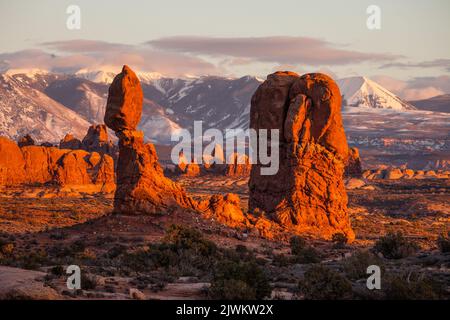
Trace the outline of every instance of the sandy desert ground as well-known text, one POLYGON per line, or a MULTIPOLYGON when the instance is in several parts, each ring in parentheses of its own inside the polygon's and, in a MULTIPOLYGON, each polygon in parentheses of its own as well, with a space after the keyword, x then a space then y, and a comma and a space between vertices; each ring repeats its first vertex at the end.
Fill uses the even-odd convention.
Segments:
MULTIPOLYGON (((0 297, 5 298, 85 299, 197 299, 214 298, 210 287, 217 279, 217 265, 233 261, 255 264, 264 274, 271 286, 271 293, 266 296, 276 299, 331 298, 338 292, 344 293, 343 297, 358 299, 433 298, 450 298, 450 255, 439 250, 437 240, 439 235, 448 232, 450 225, 450 184, 448 179, 402 180, 372 180, 368 189, 348 190, 351 223, 357 237, 352 245, 306 238, 306 247, 302 254, 294 254, 288 235, 283 239, 267 240, 250 230, 232 229, 189 212, 174 212, 151 216, 112 215, 113 200, 111 195, 70 194, 55 196, 50 186, 20 187, 3 189, 0 196, 0 242, 2 250, 0 256, 0 297), (402 232, 407 240, 416 244, 418 251, 397 259, 389 259, 370 253, 376 242, 389 231, 402 232), (351 289, 321 287, 323 297, 313 290, 315 285, 305 280, 305 272, 319 266, 333 270, 351 284, 351 289), (194 243, 184 247, 175 247, 166 230, 173 224, 189 227, 200 231, 200 238, 187 234, 194 243), (365 286, 366 276, 363 267, 371 261, 381 265, 383 271, 382 290, 369 291, 365 286), (73 263, 82 268, 82 291, 67 290, 65 268, 73 263), (197 249, 198 244, 214 247, 213 254, 204 254, 197 249)), ((247 205, 248 195, 247 178, 211 177, 178 177, 190 194, 199 197, 214 193, 232 192, 239 195, 244 209, 247 205)))

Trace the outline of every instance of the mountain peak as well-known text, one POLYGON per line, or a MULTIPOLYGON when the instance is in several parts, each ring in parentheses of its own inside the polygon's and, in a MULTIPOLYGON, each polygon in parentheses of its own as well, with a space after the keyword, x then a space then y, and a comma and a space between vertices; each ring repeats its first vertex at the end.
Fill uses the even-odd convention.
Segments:
POLYGON ((378 109, 411 110, 416 109, 412 105, 404 101, 394 94, 374 81, 366 77, 360 76, 355 76, 341 79, 337 81, 343 97, 344 103, 343 101, 344 106, 353 107, 373 108, 378 109))

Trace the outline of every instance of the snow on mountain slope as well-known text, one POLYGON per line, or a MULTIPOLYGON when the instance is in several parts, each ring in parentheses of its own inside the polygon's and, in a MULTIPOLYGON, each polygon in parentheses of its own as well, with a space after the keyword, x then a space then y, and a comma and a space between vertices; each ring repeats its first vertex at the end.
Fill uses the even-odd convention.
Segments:
POLYGON ((337 82, 343 97, 343 105, 350 107, 362 107, 380 109, 392 109, 401 111, 404 110, 413 110, 416 108, 408 103, 402 100, 393 93, 371 80, 365 77, 350 77, 338 80, 337 82))
POLYGON ((23 75, 31 79, 35 79, 37 75, 45 75, 49 73, 47 70, 46 70, 35 68, 26 69, 22 68, 23 69, 9 69, 3 74, 10 76, 19 75, 23 75))
MULTIPOLYGON (((108 82, 112 81, 118 70, 105 68, 101 70, 82 70, 75 75, 50 73, 40 70, 12 70, 0 80, 0 134, 15 136, 33 132, 44 140, 59 141, 67 132, 75 130, 82 121, 84 127, 89 123, 102 123, 108 94, 108 82), (34 115, 29 117, 27 125, 14 125, 25 114, 30 105, 34 108, 34 115), (53 120, 53 127, 39 118, 42 114, 53 115, 55 111, 58 115, 57 120, 53 120), (66 114, 75 115, 77 119, 73 125, 75 129, 70 129, 71 125, 66 123, 66 114), (32 126, 33 117, 41 124, 32 126), (15 87, 14 95, 8 90, 9 86, 15 87), (69 112, 57 113, 61 108, 69 112), (48 109, 48 105, 57 106, 48 109)), ((142 118, 139 128, 144 131, 146 139, 159 143, 168 143, 172 134, 184 128, 191 130, 195 121, 203 121, 204 130, 211 128, 222 130, 230 128, 248 129, 251 97, 263 80, 254 77, 230 78, 214 76, 208 76, 185 78, 167 78, 157 73, 137 73, 141 75, 141 83, 144 94, 144 102, 142 118)), ((381 116, 392 116, 381 111, 390 111, 400 113, 414 113, 414 107, 399 98, 373 81, 363 77, 354 77, 337 80, 347 107, 343 110, 352 110, 351 116, 356 119, 367 117, 368 121, 377 113, 381 116), (362 117, 356 117, 357 112, 362 117)), ((367 129, 352 122, 345 129, 349 132, 356 130, 360 134, 367 129)), ((382 132, 381 123, 371 129, 382 132)), ((408 133, 411 127, 405 128, 404 134, 408 133)), ((84 129, 79 131, 82 137, 85 133, 84 129)), ((344 118, 350 116, 344 112, 344 118)))
MULTIPOLYGON (((110 84, 114 78, 120 71, 117 67, 109 66, 105 66, 94 69, 88 69, 84 68, 77 71, 73 74, 77 77, 89 80, 93 82, 106 84, 110 84)), ((140 72, 136 72, 136 73, 142 83, 148 83, 159 79, 163 77, 160 73, 156 72, 140 72)))
POLYGON ((95 83, 85 79, 70 77, 56 80, 49 84, 47 88, 44 89, 44 93, 53 99, 64 105, 82 116, 91 123, 103 123, 104 113, 105 113, 108 87, 107 85, 99 83, 95 83))
POLYGON ((35 138, 37 142, 58 142, 66 134, 70 132, 79 137, 84 136, 90 123, 68 108, 57 102, 38 90, 34 89, 21 81, 4 74, 0 76, 0 135, 8 137, 15 140, 21 136, 26 134, 30 134, 35 138))
POLYGON ((257 79, 253 77, 245 77, 234 79, 210 76, 206 76, 194 79, 173 79, 163 78, 151 83, 143 85, 144 95, 147 98, 155 101, 162 106, 166 107, 166 116, 183 128, 192 129, 194 121, 203 121, 204 128, 216 128, 220 130, 224 130, 228 128, 238 128, 247 129, 249 121, 250 100, 254 92, 261 82, 257 79))
MULTIPOLYGON (((103 123, 107 100, 108 92, 108 85, 101 83, 97 83, 84 79, 72 77, 58 79, 52 82, 44 91, 49 96, 82 116, 91 123, 103 123)), ((143 111, 139 129, 143 130, 145 135, 146 139, 165 143, 169 142, 173 131, 182 129, 177 124, 168 117, 169 113, 165 108, 153 100, 145 98, 143 104, 143 111)))

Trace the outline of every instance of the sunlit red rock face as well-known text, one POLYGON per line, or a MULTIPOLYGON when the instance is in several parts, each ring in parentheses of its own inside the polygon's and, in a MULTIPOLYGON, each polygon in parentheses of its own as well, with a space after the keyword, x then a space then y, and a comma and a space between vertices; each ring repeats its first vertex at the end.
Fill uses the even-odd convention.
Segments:
POLYGON ((116 212, 128 214, 150 214, 164 212, 168 210, 180 207, 185 208, 194 208, 195 204, 186 194, 182 187, 164 176, 163 171, 158 162, 158 158, 154 146, 150 143, 144 143, 144 137, 143 132, 136 129, 141 117, 143 96, 139 80, 135 74, 128 66, 124 66, 121 73, 115 77, 109 89, 109 93, 105 116, 105 124, 114 131, 119 139, 119 156, 117 166, 117 189, 115 195, 114 207, 116 212))
POLYGON ((24 167, 25 163, 22 152, 18 145, 14 142, 4 137, 0 137, 0 185, 12 185, 22 183, 25 181, 25 172, 24 167))
POLYGON ((232 176, 236 177, 243 176, 249 176, 251 171, 251 165, 248 156, 244 154, 234 153, 229 157, 231 158, 227 166, 226 165, 225 174, 227 176, 232 176))
POLYGON ((313 233, 328 240, 334 233, 341 232, 346 234, 350 240, 355 237, 350 225, 347 208, 347 197, 343 180, 344 169, 348 154, 348 147, 341 119, 341 95, 335 82, 329 77, 323 74, 308 74, 301 76, 291 72, 278 72, 268 76, 267 80, 259 87, 252 98, 250 127, 254 129, 278 129, 280 134, 280 145, 279 149, 280 165, 278 172, 274 175, 261 175, 261 164, 253 164, 249 184, 249 211, 263 211, 271 219, 284 226, 299 232, 313 233))
POLYGON ((37 146, 30 145, 19 148, 17 144, 5 138, 0 137, 0 153, 3 155, 0 158, 0 185, 37 184, 45 184, 50 183, 59 186, 93 186, 89 191, 109 193, 115 190, 114 161, 110 156, 105 154, 101 155, 96 152, 87 152, 83 150, 77 150, 61 149, 53 147, 37 146))

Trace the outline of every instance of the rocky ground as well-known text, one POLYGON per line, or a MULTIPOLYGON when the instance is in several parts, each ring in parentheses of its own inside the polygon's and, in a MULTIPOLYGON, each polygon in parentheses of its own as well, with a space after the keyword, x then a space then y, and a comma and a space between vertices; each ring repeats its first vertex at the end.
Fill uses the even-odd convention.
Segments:
MULTIPOLYGON (((162 213, 154 216, 123 216, 111 214, 113 207, 111 196, 77 193, 70 196, 50 197, 49 187, 3 188, 0 199, 0 298, 86 299, 176 299, 233 298, 230 292, 239 293, 238 297, 288 299, 351 298, 355 299, 434 298, 449 298, 450 278, 450 255, 438 249, 438 235, 448 232, 450 225, 450 184, 448 179, 403 180, 371 180, 369 188, 348 190, 351 223, 357 238, 352 244, 307 239, 291 243, 285 240, 266 240, 250 230, 236 230, 202 218, 195 213, 183 212, 162 213), (389 252, 374 254, 370 251, 383 236, 391 231, 404 233, 398 257, 389 257, 389 252), (369 291, 365 285, 365 268, 370 264, 380 265, 383 271, 382 290, 369 291), (82 272, 82 291, 67 290, 65 268, 72 264, 80 265, 82 272), (245 275, 247 268, 251 268, 251 279, 241 277, 238 282, 224 281, 220 274, 231 274, 228 268, 245 275), (329 276, 326 284, 315 278, 317 274, 329 276), (192 229, 169 229, 172 224, 187 226, 192 229), (259 287, 253 288, 247 283, 264 283, 259 287), (417 248, 409 250, 414 244, 417 248)), ((246 178, 206 177, 179 177, 189 194, 200 198, 209 194, 231 192, 239 194, 243 209, 247 207, 248 191, 246 178)))

